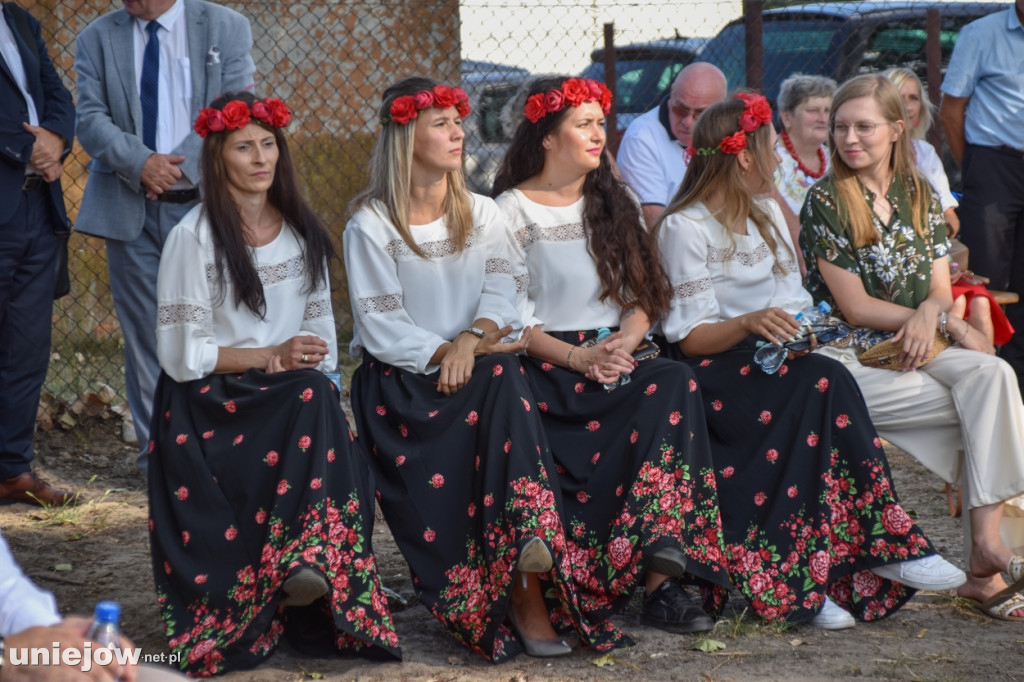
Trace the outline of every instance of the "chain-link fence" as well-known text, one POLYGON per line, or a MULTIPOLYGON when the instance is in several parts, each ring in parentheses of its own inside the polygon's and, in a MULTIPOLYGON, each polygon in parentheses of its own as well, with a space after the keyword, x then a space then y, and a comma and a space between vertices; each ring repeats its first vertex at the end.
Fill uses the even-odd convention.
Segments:
MULTIPOLYGON (((780 80, 793 71, 828 74, 840 81, 858 72, 896 64, 913 66, 937 94, 941 70, 962 23, 1007 5, 934 2, 827 3, 826 9, 786 8, 786 2, 688 0, 629 2, 614 0, 547 0, 522 4, 490 0, 414 0, 403 2, 372 0, 253 0, 222 3, 244 14, 252 24, 257 93, 282 97, 296 114, 288 134, 311 203, 339 238, 346 220, 348 201, 365 185, 367 160, 378 129, 375 113, 384 87, 404 75, 427 75, 449 83, 461 83, 472 99, 474 111, 467 123, 466 160, 470 183, 478 192, 487 190, 514 123, 506 105, 514 91, 534 74, 553 73, 599 77, 616 71, 616 116, 609 124, 622 131, 632 118, 655 105, 683 65, 694 58, 715 62, 726 72, 731 86, 762 87, 773 98, 780 80), (613 42, 616 50, 600 50, 613 42)), ((47 390, 65 399, 105 383, 120 393, 123 382, 122 341, 112 303, 102 241, 76 234, 71 239, 72 294, 55 303, 53 351, 47 390)), ((89 22, 122 6, 117 0, 18 0, 42 22, 44 37, 58 70, 73 92, 75 38, 89 22)), ((87 178, 87 156, 77 144, 65 167, 64 187, 70 217, 74 220, 87 178)), ((351 337, 351 320, 343 267, 332 272, 340 341, 351 337)))

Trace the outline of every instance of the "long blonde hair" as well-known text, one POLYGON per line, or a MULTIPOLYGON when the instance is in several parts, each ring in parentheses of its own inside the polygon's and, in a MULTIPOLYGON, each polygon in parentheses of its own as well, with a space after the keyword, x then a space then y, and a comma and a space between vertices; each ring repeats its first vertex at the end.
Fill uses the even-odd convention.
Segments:
POLYGON ((910 122, 906 121, 907 128, 911 139, 924 139, 933 124, 934 105, 929 97, 925 86, 917 75, 910 69, 903 67, 893 67, 883 71, 882 75, 891 80, 898 90, 907 81, 916 83, 921 101, 921 111, 919 123, 916 128, 910 129, 910 122))
MULTIPOLYGON (((375 201, 383 205, 387 217, 408 247, 421 258, 428 258, 412 237, 409 225, 411 185, 415 130, 419 118, 414 118, 404 125, 390 120, 390 108, 395 99, 404 95, 413 95, 422 90, 431 91, 438 82, 427 78, 412 77, 401 80, 384 91, 379 117, 384 123, 370 160, 370 182, 368 187, 353 199, 355 209, 366 207, 376 210, 375 201)), ((458 253, 463 250, 473 230, 472 205, 462 168, 446 173, 447 187, 443 205, 443 217, 453 246, 458 253)))
MULTIPOLYGON (((666 217, 709 198, 721 189, 726 193, 724 207, 713 215, 724 227, 746 222, 749 216, 772 253, 778 268, 785 274, 786 270, 779 258, 780 244, 791 257, 792 251, 779 232, 763 202, 755 201, 755 193, 749 189, 736 155, 725 153, 718 149, 710 154, 694 153, 679 189, 654 228, 655 236, 666 217)), ((736 97, 711 105, 699 118, 692 131, 691 150, 714 149, 726 137, 740 131, 739 120, 745 109, 744 101, 736 97)), ((747 147, 754 160, 754 172, 759 174, 765 186, 774 186, 774 147, 771 141, 771 124, 767 123, 747 135, 747 147)), ((732 250, 736 246, 734 232, 726 227, 732 250)))
MULTIPOLYGON (((841 86, 834 95, 829 124, 830 173, 834 180, 839 194, 837 204, 838 214, 841 222, 850 226, 854 246, 858 248, 879 242, 880 235, 872 220, 871 210, 864 199, 862 187, 855 170, 851 169, 840 156, 834 137, 835 115, 845 102, 869 96, 876 102, 883 118, 889 125, 901 121, 906 125, 906 115, 901 96, 896 86, 887 78, 878 74, 865 74, 851 79, 841 86)), ((912 204, 912 225, 919 236, 926 237, 932 192, 927 182, 917 171, 909 134, 903 132, 891 146, 889 165, 894 174, 894 182, 905 182, 912 204)))

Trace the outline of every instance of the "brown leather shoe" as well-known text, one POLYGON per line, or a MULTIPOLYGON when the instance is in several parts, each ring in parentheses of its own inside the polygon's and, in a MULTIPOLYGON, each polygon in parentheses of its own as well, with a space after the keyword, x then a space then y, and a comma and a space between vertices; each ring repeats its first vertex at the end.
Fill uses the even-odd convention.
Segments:
POLYGON ((17 476, 0 482, 0 500, 9 501, 17 501, 40 505, 54 505, 77 504, 77 493, 55 489, 48 483, 44 481, 33 471, 27 471, 17 476))

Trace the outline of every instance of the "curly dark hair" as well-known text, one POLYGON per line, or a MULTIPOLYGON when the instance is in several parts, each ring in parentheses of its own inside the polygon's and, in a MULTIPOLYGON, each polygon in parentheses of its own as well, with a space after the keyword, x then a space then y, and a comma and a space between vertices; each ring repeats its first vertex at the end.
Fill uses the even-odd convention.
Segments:
MULTIPOLYGON (((652 321, 660 318, 668 309, 671 296, 671 284, 660 263, 656 241, 646 229, 638 200, 616 175, 612 167, 609 152, 605 149, 598 168, 588 173, 583 184, 583 225, 587 236, 588 250, 594 261, 602 286, 601 301, 611 300, 624 309, 639 306, 652 321)), ((523 183, 543 170, 545 161, 544 139, 558 128, 572 108, 568 107, 556 113, 548 114, 534 124, 524 117, 518 126, 495 179, 492 197, 523 183)), ((560 88, 564 78, 540 78, 529 85, 529 95, 560 88)))
MULTIPOLYGON (((267 312, 264 290, 246 244, 238 211, 227 189, 227 173, 223 160, 224 144, 232 131, 211 132, 204 140, 201 153, 201 189, 204 213, 210 222, 217 275, 218 302, 223 300, 224 293, 225 269, 234 288, 235 306, 244 305, 262 320, 267 312)), ((321 286, 325 280, 324 263, 337 257, 330 233, 303 197, 294 164, 282 129, 273 127, 253 118, 251 122, 263 127, 274 135, 279 154, 272 184, 268 191, 268 202, 281 213, 284 221, 302 238, 306 277, 306 291, 310 292, 321 286)), ((209 107, 220 110, 232 100, 240 100, 250 107, 259 98, 249 92, 225 93, 212 101, 209 107)))

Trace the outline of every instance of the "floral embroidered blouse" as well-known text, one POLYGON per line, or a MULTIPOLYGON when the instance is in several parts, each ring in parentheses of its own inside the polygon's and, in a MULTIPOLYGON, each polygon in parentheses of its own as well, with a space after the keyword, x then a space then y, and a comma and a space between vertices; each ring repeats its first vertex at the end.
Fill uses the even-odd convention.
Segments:
MULTIPOLYGON (((912 220, 913 203, 904 182, 898 179, 892 183, 887 198, 894 208, 888 224, 883 223, 872 210, 873 223, 881 235, 878 242, 857 248, 853 247, 851 230, 840 216, 837 204, 838 192, 833 178, 829 174, 811 189, 800 216, 802 229, 800 242, 808 267, 806 287, 817 301, 826 300, 836 309, 835 302, 815 263, 819 257, 860 277, 868 295, 914 309, 928 297, 933 260, 947 256, 949 251, 948 232, 935 196, 928 217, 928 231, 924 239, 914 231, 912 220)), ((863 196, 869 207, 873 205, 875 195, 863 187, 863 196)))

